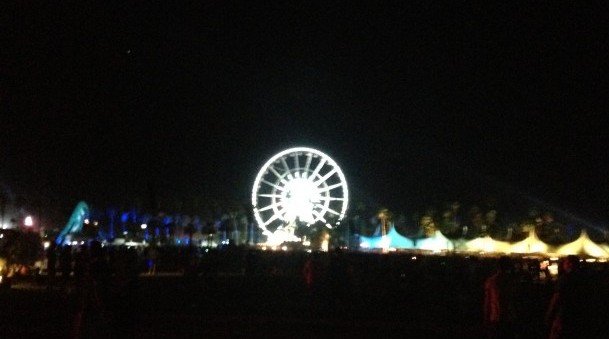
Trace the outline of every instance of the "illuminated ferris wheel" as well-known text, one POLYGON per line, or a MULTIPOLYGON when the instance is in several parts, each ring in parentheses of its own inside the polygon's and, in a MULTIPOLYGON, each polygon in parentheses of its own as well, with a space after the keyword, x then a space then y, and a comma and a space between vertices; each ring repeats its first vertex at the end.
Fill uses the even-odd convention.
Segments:
POLYGON ((345 176, 335 161, 322 152, 311 148, 298 147, 285 150, 277 154, 267 161, 259 171, 253 186, 252 195, 252 204, 254 208, 254 215, 259 226, 268 238, 269 242, 280 243, 284 241, 296 241, 301 240, 294 236, 294 229, 298 223, 309 225, 320 222, 330 228, 344 218, 348 203, 348 190, 345 176))

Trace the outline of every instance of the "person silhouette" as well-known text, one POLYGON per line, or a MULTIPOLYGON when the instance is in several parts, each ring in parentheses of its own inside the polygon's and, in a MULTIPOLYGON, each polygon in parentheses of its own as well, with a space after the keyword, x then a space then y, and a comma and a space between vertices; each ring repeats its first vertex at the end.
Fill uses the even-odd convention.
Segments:
POLYGON ((47 258, 47 292, 53 292, 54 288, 56 276, 57 252, 55 241, 51 241, 48 249, 46 254, 47 258))
POLYGON ((553 294, 550 301, 546 315, 546 322, 550 327, 549 339, 576 338, 584 337, 585 326, 583 322, 585 319, 585 308, 589 306, 583 299, 583 293, 586 289, 581 271, 580 258, 575 255, 569 255, 562 259, 560 267, 561 271, 553 294))
POLYGON ((515 338, 514 324, 515 318, 514 295, 514 285, 515 281, 512 272, 513 265, 510 258, 506 256, 501 256, 498 261, 496 272, 491 276, 485 280, 484 287, 485 296, 484 303, 484 318, 488 333, 489 338, 515 338))

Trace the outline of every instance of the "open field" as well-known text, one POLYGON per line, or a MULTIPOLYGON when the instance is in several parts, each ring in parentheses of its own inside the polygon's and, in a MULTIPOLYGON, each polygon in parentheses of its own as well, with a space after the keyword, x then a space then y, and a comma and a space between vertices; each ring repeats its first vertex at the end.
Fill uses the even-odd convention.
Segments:
MULTIPOLYGON (((52 291, 46 290, 45 277, 16 280, 13 288, 0 292, 0 338, 69 338, 80 332, 82 338, 144 337, 149 338, 260 338, 279 337, 304 338, 344 337, 359 338, 387 337, 432 338, 479 338, 485 336, 482 321, 483 281, 492 271, 488 265, 450 267, 456 263, 437 258, 423 266, 405 268, 400 261, 392 262, 384 257, 358 257, 355 262, 360 263, 349 270, 349 279, 335 275, 331 262, 315 287, 309 290, 299 274, 300 264, 285 263, 282 269, 262 269, 253 274, 235 271, 188 275, 182 272, 161 272, 155 275, 140 274, 129 284, 118 290, 112 286, 104 293, 100 303, 80 298, 73 279, 64 284, 59 281, 52 291), (79 310, 84 310, 81 322, 76 321, 79 310)), ((519 330, 522 338, 543 338, 546 332, 543 317, 553 285, 521 281, 518 287, 519 330)), ((600 293, 598 305, 606 297, 607 293, 600 293)))

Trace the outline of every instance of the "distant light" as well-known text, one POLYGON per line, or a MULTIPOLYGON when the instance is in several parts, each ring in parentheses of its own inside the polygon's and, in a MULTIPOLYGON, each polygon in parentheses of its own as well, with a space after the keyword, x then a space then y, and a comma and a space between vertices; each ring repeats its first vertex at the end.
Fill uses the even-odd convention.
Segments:
POLYGON ((328 239, 324 239, 321 244, 321 250, 325 252, 328 252, 329 247, 329 243, 328 239))
POLYGON ((30 227, 28 226, 33 226, 33 218, 31 216, 27 216, 24 221, 24 225, 30 227))
POLYGON ((96 226, 98 226, 98 221, 94 221, 93 225, 94 224, 96 226))
POLYGON ((8 224, 4 223, 3 225, 2 223, 2 229, 7 229, 8 228, 8 224))
POLYGON ((551 263, 547 268, 549 272, 552 276, 557 276, 559 272, 558 264, 556 263, 551 263))
POLYGON ((382 236, 380 242, 381 248, 385 250, 386 250, 390 247, 391 239, 390 237, 386 236, 382 236))
MULTIPOLYGON (((50 246, 50 241, 45 241, 43 244, 43 248, 46 249, 48 249, 50 246)), ((2 238, 2 235, 0 235, 0 238, 2 238)))
POLYGON ((4 234, 0 234, 0 239, 4 237, 4 234))
POLYGON ((141 223, 141 229, 143 230, 147 228, 147 224, 143 223, 142 225, 141 223))

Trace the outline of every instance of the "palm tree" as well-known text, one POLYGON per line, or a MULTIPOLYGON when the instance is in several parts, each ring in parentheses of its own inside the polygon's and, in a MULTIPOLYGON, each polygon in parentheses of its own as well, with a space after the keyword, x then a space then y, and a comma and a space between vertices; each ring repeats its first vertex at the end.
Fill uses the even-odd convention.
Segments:
POLYGON ((386 208, 382 208, 378 211, 377 216, 381 223, 381 235, 384 236, 388 233, 391 221, 393 220, 393 213, 386 208))

